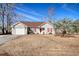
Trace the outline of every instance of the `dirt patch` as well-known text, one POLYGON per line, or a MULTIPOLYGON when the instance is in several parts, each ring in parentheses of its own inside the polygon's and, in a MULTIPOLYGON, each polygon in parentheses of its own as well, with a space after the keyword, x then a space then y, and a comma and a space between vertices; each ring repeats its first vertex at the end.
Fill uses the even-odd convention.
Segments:
POLYGON ((4 53, 0 53, 0 55, 4 55, 19 56, 47 56, 50 55, 48 56, 58 55, 58 56, 62 55, 64 56, 65 54, 66 56, 69 55, 73 56, 71 55, 77 55, 75 56, 79 55, 79 35, 74 37, 64 37, 49 35, 27 35, 23 36, 14 40, 12 40, 8 42, 0 47, 2 51, 3 49, 4 53))

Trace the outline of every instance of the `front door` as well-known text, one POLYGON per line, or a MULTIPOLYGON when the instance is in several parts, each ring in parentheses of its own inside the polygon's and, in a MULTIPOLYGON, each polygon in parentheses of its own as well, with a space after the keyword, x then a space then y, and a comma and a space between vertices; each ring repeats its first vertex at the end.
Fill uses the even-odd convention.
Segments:
POLYGON ((40 33, 42 33, 43 34, 44 33, 43 31, 44 31, 44 28, 40 28, 40 33), (43 33, 42 32, 43 32, 43 33))

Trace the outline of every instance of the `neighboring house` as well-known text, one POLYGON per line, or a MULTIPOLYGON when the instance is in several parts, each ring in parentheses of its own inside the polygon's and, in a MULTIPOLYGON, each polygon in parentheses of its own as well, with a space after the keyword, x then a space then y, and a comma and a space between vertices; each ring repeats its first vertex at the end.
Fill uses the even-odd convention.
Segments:
POLYGON ((55 34, 54 28, 53 27, 50 23, 46 22, 19 22, 15 24, 12 26, 12 34, 16 35, 20 35, 31 34, 55 34))

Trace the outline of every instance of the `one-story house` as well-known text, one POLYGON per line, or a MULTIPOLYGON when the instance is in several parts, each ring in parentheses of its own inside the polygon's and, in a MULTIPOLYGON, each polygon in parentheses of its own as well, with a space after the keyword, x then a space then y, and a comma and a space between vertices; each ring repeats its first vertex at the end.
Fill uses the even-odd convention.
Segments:
POLYGON ((53 26, 51 26, 53 25, 47 22, 19 22, 17 23, 12 26, 12 34, 15 35, 19 35, 32 34, 55 34, 55 31, 53 26))

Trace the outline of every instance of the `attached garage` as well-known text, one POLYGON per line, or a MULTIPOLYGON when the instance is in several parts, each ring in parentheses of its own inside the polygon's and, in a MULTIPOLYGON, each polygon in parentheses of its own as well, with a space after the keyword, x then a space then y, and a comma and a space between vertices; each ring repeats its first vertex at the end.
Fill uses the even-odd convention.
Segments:
POLYGON ((23 27, 16 27, 15 30, 16 35, 21 35, 25 34, 25 28, 23 27))
POLYGON ((27 34, 27 26, 25 26, 25 25, 21 23, 16 23, 18 24, 13 25, 12 30, 12 34, 15 35, 23 35, 27 34))

